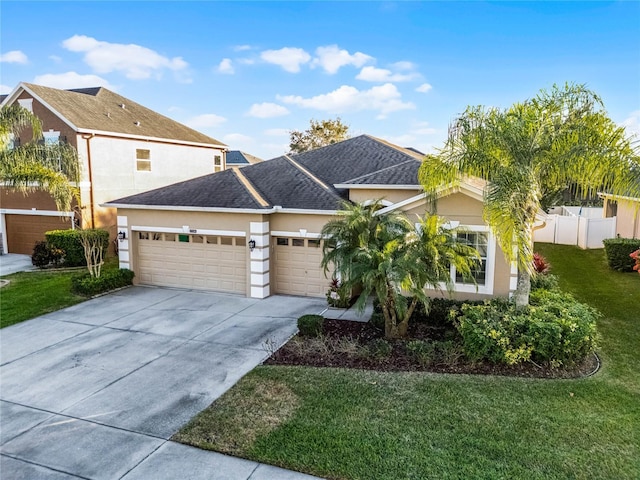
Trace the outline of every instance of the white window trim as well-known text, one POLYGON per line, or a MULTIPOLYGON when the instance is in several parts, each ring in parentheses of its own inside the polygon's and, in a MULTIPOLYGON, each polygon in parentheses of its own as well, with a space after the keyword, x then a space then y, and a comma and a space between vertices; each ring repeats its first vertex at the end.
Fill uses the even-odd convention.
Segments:
MULTIPOLYGON (((471 232, 478 232, 487 233, 487 251, 486 260, 485 281, 484 285, 465 284, 456 282, 456 271, 455 266, 451 265, 451 280, 453 283, 455 292, 485 294, 492 295, 494 288, 495 261, 496 257, 496 241, 495 237, 487 225, 461 225, 459 229, 471 232)), ((446 286, 443 282, 440 286, 441 289, 446 289, 446 286)))

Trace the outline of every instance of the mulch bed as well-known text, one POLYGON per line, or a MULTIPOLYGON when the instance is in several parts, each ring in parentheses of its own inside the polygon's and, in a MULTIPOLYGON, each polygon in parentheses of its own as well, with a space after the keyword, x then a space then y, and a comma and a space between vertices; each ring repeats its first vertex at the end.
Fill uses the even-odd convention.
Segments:
MULTIPOLYGON (((429 327, 424 324, 413 324, 410 329, 408 339, 391 341, 392 351, 388 357, 382 358, 333 352, 321 355, 314 351, 305 352, 304 349, 290 347, 291 341, 274 353, 263 363, 273 365, 295 365, 319 367, 330 367, 387 371, 416 371, 457 374, 493 375, 536 378, 580 378, 591 374, 598 370, 599 360, 595 355, 591 355, 580 364, 569 368, 552 368, 527 362, 520 365, 512 366, 482 362, 471 362, 463 356, 450 363, 435 363, 425 366, 420 364, 407 352, 406 342, 413 339, 428 340, 441 340, 454 337, 455 330, 444 327, 429 327)), ((326 319, 323 326, 323 336, 328 339, 350 338, 357 341, 358 345, 365 346, 374 339, 383 338, 383 332, 369 323, 341 320, 326 319)), ((293 340, 311 341, 297 335, 293 340)))

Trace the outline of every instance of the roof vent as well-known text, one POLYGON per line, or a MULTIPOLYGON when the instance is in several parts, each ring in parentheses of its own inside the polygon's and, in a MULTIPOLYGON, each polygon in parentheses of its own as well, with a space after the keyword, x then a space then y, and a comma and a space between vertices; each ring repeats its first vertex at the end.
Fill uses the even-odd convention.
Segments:
POLYGON ((110 112, 106 112, 106 116, 109 118, 111 118, 111 113, 110 112))
POLYGON ((121 106, 120 107, 123 109, 125 109, 125 104, 123 103, 119 105, 121 106))
POLYGON ((135 124, 136 126, 140 126, 141 124, 141 122, 140 121, 136 121, 135 124))

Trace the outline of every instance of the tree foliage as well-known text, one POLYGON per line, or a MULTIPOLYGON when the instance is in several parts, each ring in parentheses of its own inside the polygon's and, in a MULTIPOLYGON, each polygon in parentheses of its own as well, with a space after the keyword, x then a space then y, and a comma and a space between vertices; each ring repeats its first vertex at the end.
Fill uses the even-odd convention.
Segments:
POLYGON ((300 153, 336 143, 351 138, 348 132, 349 126, 343 123, 339 117, 335 119, 323 120, 319 121, 311 119, 309 128, 304 131, 300 131, 294 130, 290 132, 290 151, 293 153, 300 153))
POLYGON ((65 143, 48 144, 42 141, 42 128, 40 120, 33 114, 18 104, 14 104, 0 109, 0 180, 6 186, 15 188, 25 193, 40 189, 50 193, 60 211, 70 211, 73 199, 79 199, 78 189, 73 184, 80 181, 80 167, 77 153, 74 147, 65 143), (14 146, 12 138, 17 138, 26 128, 31 128, 33 133, 32 141, 14 146))
POLYGON ((379 213, 382 203, 376 202, 371 205, 344 203, 337 217, 328 222, 322 230, 325 239, 322 264, 326 271, 332 270, 340 276, 342 282, 350 288, 360 287, 362 291, 356 303, 356 308, 363 309, 367 298, 374 294, 380 302, 385 320, 385 335, 388 339, 406 336, 410 318, 419 302, 429 302, 423 288, 430 287, 438 290, 443 283, 447 289, 452 289, 450 265, 454 265, 466 278, 470 277, 471 268, 478 256, 476 249, 456 240, 455 231, 444 227, 444 219, 436 216, 427 216, 419 221, 417 226, 402 212, 379 213), (409 302, 402 292, 407 292, 414 296, 409 302))
POLYGON ((542 199, 571 184, 580 192, 588 194, 598 190, 605 190, 620 195, 640 196, 640 164, 638 152, 622 127, 618 127, 606 114, 601 99, 583 85, 567 84, 563 87, 554 85, 549 91, 541 90, 536 97, 505 109, 491 108, 481 106, 469 107, 452 124, 445 146, 435 155, 427 156, 421 167, 420 180, 430 198, 435 201, 438 189, 445 185, 457 185, 467 176, 479 177, 489 182, 485 190, 484 215, 508 260, 517 262, 519 274, 516 304, 523 305, 528 303, 533 254, 533 232, 537 214, 541 213, 542 199))

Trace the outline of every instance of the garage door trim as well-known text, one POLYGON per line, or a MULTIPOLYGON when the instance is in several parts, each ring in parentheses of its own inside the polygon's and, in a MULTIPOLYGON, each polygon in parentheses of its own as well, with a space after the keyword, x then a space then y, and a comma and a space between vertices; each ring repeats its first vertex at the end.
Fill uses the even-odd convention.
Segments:
POLYGON ((183 226, 182 228, 166 227, 140 226, 132 226, 130 230, 135 231, 155 233, 167 233, 212 235, 238 237, 247 237, 247 233, 242 231, 224 230, 196 229, 190 229, 189 226, 183 226))

